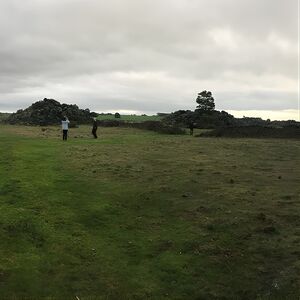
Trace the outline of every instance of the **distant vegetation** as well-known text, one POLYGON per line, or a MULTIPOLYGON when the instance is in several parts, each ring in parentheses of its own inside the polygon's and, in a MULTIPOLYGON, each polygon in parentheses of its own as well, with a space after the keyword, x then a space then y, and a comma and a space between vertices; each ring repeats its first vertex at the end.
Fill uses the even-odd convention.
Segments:
MULTIPOLYGON (((277 138, 288 131, 283 131, 256 129, 266 127, 269 128, 300 128, 300 123, 293 120, 283 121, 278 121, 264 120, 260 118, 248 118, 250 117, 237 118, 223 110, 219 111, 215 109, 215 100, 211 92, 205 90, 197 94, 196 101, 196 105, 195 110, 179 110, 172 113, 158 113, 155 115, 123 115, 118 112, 112 113, 103 113, 99 114, 86 109, 81 109, 76 105, 62 104, 55 100, 46 98, 33 104, 24 110, 20 109, 16 113, 10 114, 0 114, 0 122, 12 124, 31 125, 40 125, 42 126, 58 124, 65 115, 70 119, 72 128, 78 124, 86 124, 90 123, 92 117, 96 117, 100 126, 107 127, 131 127, 155 131, 160 133, 177 134, 181 134, 185 133, 184 128, 213 129, 218 129, 206 134, 213 136, 226 136, 263 137, 267 134, 277 138), (246 127, 249 129, 227 129, 225 128, 239 128, 246 127), (257 127, 255 129, 249 127, 257 127)), ((297 136, 297 131, 291 130, 286 136, 297 136)))
POLYGON ((23 110, 21 109, 16 112, 12 114, 7 118, 7 122, 11 124, 38 125, 43 125, 41 126, 58 124, 64 116, 68 116, 68 117, 71 122, 81 123, 88 123, 92 120, 90 119, 98 115, 96 113, 92 112, 88 109, 80 109, 77 105, 73 104, 62 104, 55 100, 51 99, 43 98, 45 99, 34 103, 29 107, 23 110))
POLYGON ((63 117, 67 116, 71 122, 70 126, 73 127, 79 124, 85 124, 90 123, 92 117, 97 117, 100 126, 109 127, 129 127, 143 129, 168 134, 183 134, 186 132, 176 124, 171 124, 162 121, 167 114, 160 114, 155 116, 139 115, 122 115, 117 112, 114 114, 98 114, 87 109, 81 109, 76 105, 62 104, 55 100, 45 98, 44 100, 36 102, 24 110, 20 109, 15 113, 11 114, 5 118, 4 122, 9 124, 32 125, 38 125, 42 126, 55 125, 59 124, 63 117))
POLYGON ((230 114, 225 111, 220 111, 213 109, 215 108, 214 99, 210 91, 204 91, 199 93, 196 99, 197 106, 194 111, 188 110, 179 110, 172 113, 164 118, 165 122, 172 124, 176 124, 177 126, 188 127, 192 124, 197 128, 209 129, 229 127, 253 126, 268 127, 296 127, 300 128, 300 123, 293 120, 283 121, 276 121, 264 120, 260 118, 250 118, 252 117, 236 118, 230 114))
MULTIPOLYGON (((163 118, 163 116, 155 115, 147 116, 149 115, 122 115, 118 114, 121 116, 117 119, 127 122, 135 122, 154 121, 161 121, 163 118)), ((115 114, 99 114, 97 118, 97 119, 101 121, 110 120, 116 120, 115 114)))
POLYGON ((98 124, 103 127, 120 127, 131 128, 135 128, 153 131, 160 133, 167 134, 185 134, 185 130, 181 127, 175 124, 168 124, 167 122, 159 121, 139 121, 141 122, 126 121, 119 119, 113 119, 109 120, 106 120, 98 121, 98 124))
POLYGON ((182 126, 175 124, 170 124, 163 119, 169 114, 161 113, 156 114, 158 115, 153 115, 149 116, 144 114, 142 115, 122 115, 117 112, 114 114, 99 114, 97 118, 100 126, 107 127, 126 127, 135 128, 153 131, 160 133, 167 134, 185 134, 185 130, 180 127, 182 126))
POLYGON ((1 113, 0 111, 0 123, 3 122, 4 122, 9 118, 10 114, 11 113, 1 113))

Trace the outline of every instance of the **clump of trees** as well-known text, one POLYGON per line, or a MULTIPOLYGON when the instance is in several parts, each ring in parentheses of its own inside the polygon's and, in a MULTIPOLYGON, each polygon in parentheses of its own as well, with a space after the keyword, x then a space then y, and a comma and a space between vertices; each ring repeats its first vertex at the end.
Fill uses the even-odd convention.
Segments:
POLYGON ((220 126, 229 126, 234 124, 235 118, 227 112, 215 110, 215 104, 214 99, 211 92, 205 90, 197 94, 198 95, 196 99, 197 106, 194 111, 188 110, 179 110, 165 117, 165 122, 187 127, 192 123, 193 123, 195 127, 202 128, 214 128, 220 126))
POLYGON ((73 104, 63 104, 53 99, 49 99, 45 98, 42 100, 34 103, 26 109, 21 109, 16 112, 12 114, 8 117, 7 122, 11 124, 38 125, 44 126, 47 125, 53 125, 57 124, 61 121, 64 116, 68 116, 69 120, 73 123, 82 124, 91 122, 91 117, 96 117, 98 114, 87 109, 80 109, 77 105, 73 104))
POLYGON ((196 102, 197 104, 195 111, 187 110, 179 110, 172 113, 164 118, 164 122, 178 126, 189 127, 192 123, 194 127, 201 128, 211 129, 223 127, 247 127, 251 126, 270 127, 295 127, 300 128, 300 123, 292 120, 286 121, 276 121, 264 120, 261 118, 252 118, 250 117, 236 118, 230 114, 225 111, 219 111, 215 109, 215 101, 213 96, 211 92, 205 90, 197 94, 196 102))

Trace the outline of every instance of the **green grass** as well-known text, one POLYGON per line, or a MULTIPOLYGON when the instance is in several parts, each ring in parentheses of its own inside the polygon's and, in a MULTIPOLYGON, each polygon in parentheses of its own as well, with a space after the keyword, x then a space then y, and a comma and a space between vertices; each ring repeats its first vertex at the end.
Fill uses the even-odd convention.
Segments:
POLYGON ((121 115, 121 119, 115 118, 114 114, 112 115, 100 115, 96 118, 99 120, 122 120, 128 122, 135 122, 154 121, 159 121, 163 118, 161 116, 153 115, 154 116, 142 115, 121 115))
POLYGON ((300 295, 300 198, 300 142, 286 140, 224 139, 195 138, 188 136, 169 136, 127 128, 99 128, 99 140, 90 137, 90 128, 85 126, 70 130, 70 139, 66 142, 61 141, 60 128, 50 127, 43 130, 37 127, 0 126, 0 298, 19 299, 29 298, 74 299, 151 299, 298 299, 300 295))

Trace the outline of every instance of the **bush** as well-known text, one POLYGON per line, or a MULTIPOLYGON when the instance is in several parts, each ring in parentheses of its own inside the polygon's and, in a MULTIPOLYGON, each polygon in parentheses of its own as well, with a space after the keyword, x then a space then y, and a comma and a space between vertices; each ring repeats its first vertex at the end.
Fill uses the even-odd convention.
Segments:
POLYGON ((175 126, 165 126, 161 128, 160 128, 158 132, 161 133, 165 134, 169 134, 180 135, 185 134, 185 130, 179 127, 175 126))
POLYGON ((169 125, 160 121, 144 121, 146 122, 136 123, 130 123, 131 127, 147 130, 155 131, 156 132, 166 134, 185 134, 185 131, 181 128, 179 126, 175 126, 169 125))
POLYGON ((73 121, 72 120, 69 124, 69 128, 78 128, 79 127, 77 123, 73 121))
POLYGON ((6 123, 10 115, 10 113, 0 113, 0 123, 6 123))
POLYGON ((126 125, 124 121, 118 120, 98 120, 97 122, 99 126, 108 127, 121 127, 126 125))
POLYGON ((211 111, 195 110, 197 111, 183 110, 178 110, 164 118, 164 121, 169 124, 174 124, 180 127, 189 127, 190 123, 194 123, 196 128, 211 129, 215 128, 219 126, 231 126, 235 124, 235 120, 233 116, 224 111, 219 111, 215 110, 211 111))

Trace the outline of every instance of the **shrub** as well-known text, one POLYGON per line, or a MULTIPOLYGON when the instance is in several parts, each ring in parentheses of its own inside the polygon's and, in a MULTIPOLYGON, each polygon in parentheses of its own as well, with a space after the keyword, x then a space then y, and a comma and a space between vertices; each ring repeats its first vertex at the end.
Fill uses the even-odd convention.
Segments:
POLYGON ((131 123, 131 127, 147 130, 155 131, 156 132, 166 134, 185 134, 185 131, 181 128, 179 126, 169 125, 160 121, 144 121, 146 122, 136 123, 131 123))
POLYGON ((69 128, 78 128, 79 127, 77 123, 73 121, 72 120, 69 124, 69 128))
POLYGON ((125 122, 120 120, 98 120, 97 122, 99 126, 108 127, 118 127, 125 126, 125 122))

